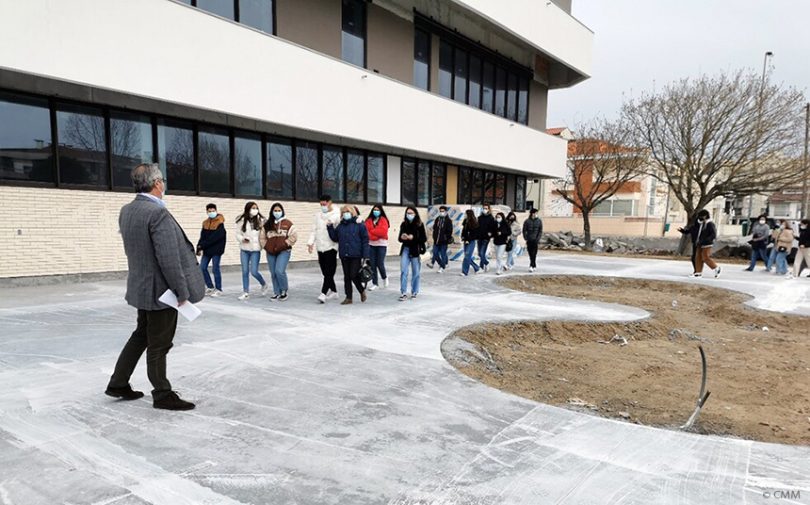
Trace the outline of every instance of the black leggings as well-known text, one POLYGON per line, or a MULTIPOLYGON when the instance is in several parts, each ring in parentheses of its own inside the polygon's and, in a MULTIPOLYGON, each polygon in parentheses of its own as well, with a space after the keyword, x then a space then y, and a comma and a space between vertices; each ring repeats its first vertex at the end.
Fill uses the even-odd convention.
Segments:
POLYGON ((341 261, 343 270, 345 294, 348 299, 352 299, 352 282, 360 293, 364 293, 364 287, 362 282, 360 282, 358 274, 361 267, 362 259, 360 258, 342 258, 341 261))
POLYGON ((530 267, 536 268, 536 258, 538 250, 538 242, 534 241, 527 241, 526 244, 529 257, 530 261, 530 267))
POLYGON ((330 290, 337 293, 337 290, 334 278, 337 266, 337 250, 330 250, 325 252, 318 252, 318 261, 323 276, 322 293, 327 294, 330 290))

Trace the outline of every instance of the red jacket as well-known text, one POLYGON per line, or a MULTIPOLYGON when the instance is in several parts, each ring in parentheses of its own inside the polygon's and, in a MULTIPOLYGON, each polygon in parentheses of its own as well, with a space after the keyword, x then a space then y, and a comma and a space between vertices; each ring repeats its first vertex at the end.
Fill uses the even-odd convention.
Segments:
POLYGON ((372 218, 370 218, 365 221, 365 225, 367 229, 370 241, 383 240, 388 240, 389 221, 385 217, 381 216, 378 220, 376 226, 374 223, 372 218))

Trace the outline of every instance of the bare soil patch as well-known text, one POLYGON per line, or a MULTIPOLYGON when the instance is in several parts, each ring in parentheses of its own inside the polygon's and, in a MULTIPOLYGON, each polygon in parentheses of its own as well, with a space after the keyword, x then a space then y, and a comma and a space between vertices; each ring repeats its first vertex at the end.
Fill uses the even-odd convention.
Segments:
POLYGON ((626 323, 590 323, 557 321, 475 325, 458 330, 442 344, 445 357, 462 372, 493 387, 534 400, 647 425, 676 428, 685 422, 694 409, 702 377, 698 344, 702 344, 708 359, 708 390, 712 392, 693 430, 702 433, 727 435, 768 442, 810 445, 810 318, 762 311, 743 305, 747 296, 726 290, 674 282, 579 276, 553 276, 549 277, 513 277, 502 280, 503 286, 531 293, 615 303, 643 308, 652 314, 648 320, 626 323))

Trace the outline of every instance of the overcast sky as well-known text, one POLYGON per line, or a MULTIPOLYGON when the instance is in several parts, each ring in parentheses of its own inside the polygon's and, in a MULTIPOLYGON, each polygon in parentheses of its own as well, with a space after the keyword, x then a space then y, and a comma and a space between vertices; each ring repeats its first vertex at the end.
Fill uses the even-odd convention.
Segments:
POLYGON ((810 97, 810 0, 573 0, 573 15, 594 32, 592 78, 571 88, 551 92, 549 98, 548 127, 567 126, 572 128, 596 115, 615 116, 625 95, 637 96, 640 91, 649 90, 680 78, 746 67, 761 72, 765 51, 773 51, 771 79, 794 86, 810 97))

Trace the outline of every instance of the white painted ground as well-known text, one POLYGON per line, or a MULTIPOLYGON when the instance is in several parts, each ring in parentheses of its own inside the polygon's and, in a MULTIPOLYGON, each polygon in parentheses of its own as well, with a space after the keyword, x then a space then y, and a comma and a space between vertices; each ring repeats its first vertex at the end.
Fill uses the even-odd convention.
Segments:
MULTIPOLYGON (((181 325, 168 361, 170 377, 182 396, 197 402, 197 410, 181 413, 154 410, 148 399, 122 403, 102 395, 119 350, 134 327, 135 311, 123 302, 123 281, 0 290, 0 505, 105 504, 283 504, 709 504, 810 503, 810 447, 792 447, 666 431, 613 421, 539 404, 491 389, 458 373, 441 358, 440 343, 454 328, 481 321, 548 318, 622 320, 646 317, 640 309, 516 293, 494 286, 492 274, 460 278, 457 263, 443 277, 425 268, 419 300, 398 303, 398 268, 392 264, 392 284, 387 290, 371 293, 369 302, 348 307, 315 304, 320 275, 315 268, 290 270, 291 300, 274 305, 259 296, 244 303, 235 299, 241 288, 239 274, 225 274, 227 297, 202 302, 203 317, 181 325), (800 492, 799 499, 774 499, 777 492, 800 492)), ((541 254, 539 274, 613 275, 697 282, 751 293, 753 306, 810 315, 810 279, 787 280, 729 265, 721 279, 688 280, 688 264, 679 262, 541 254)), ((142 364, 132 378, 135 389, 150 390, 142 364)))

